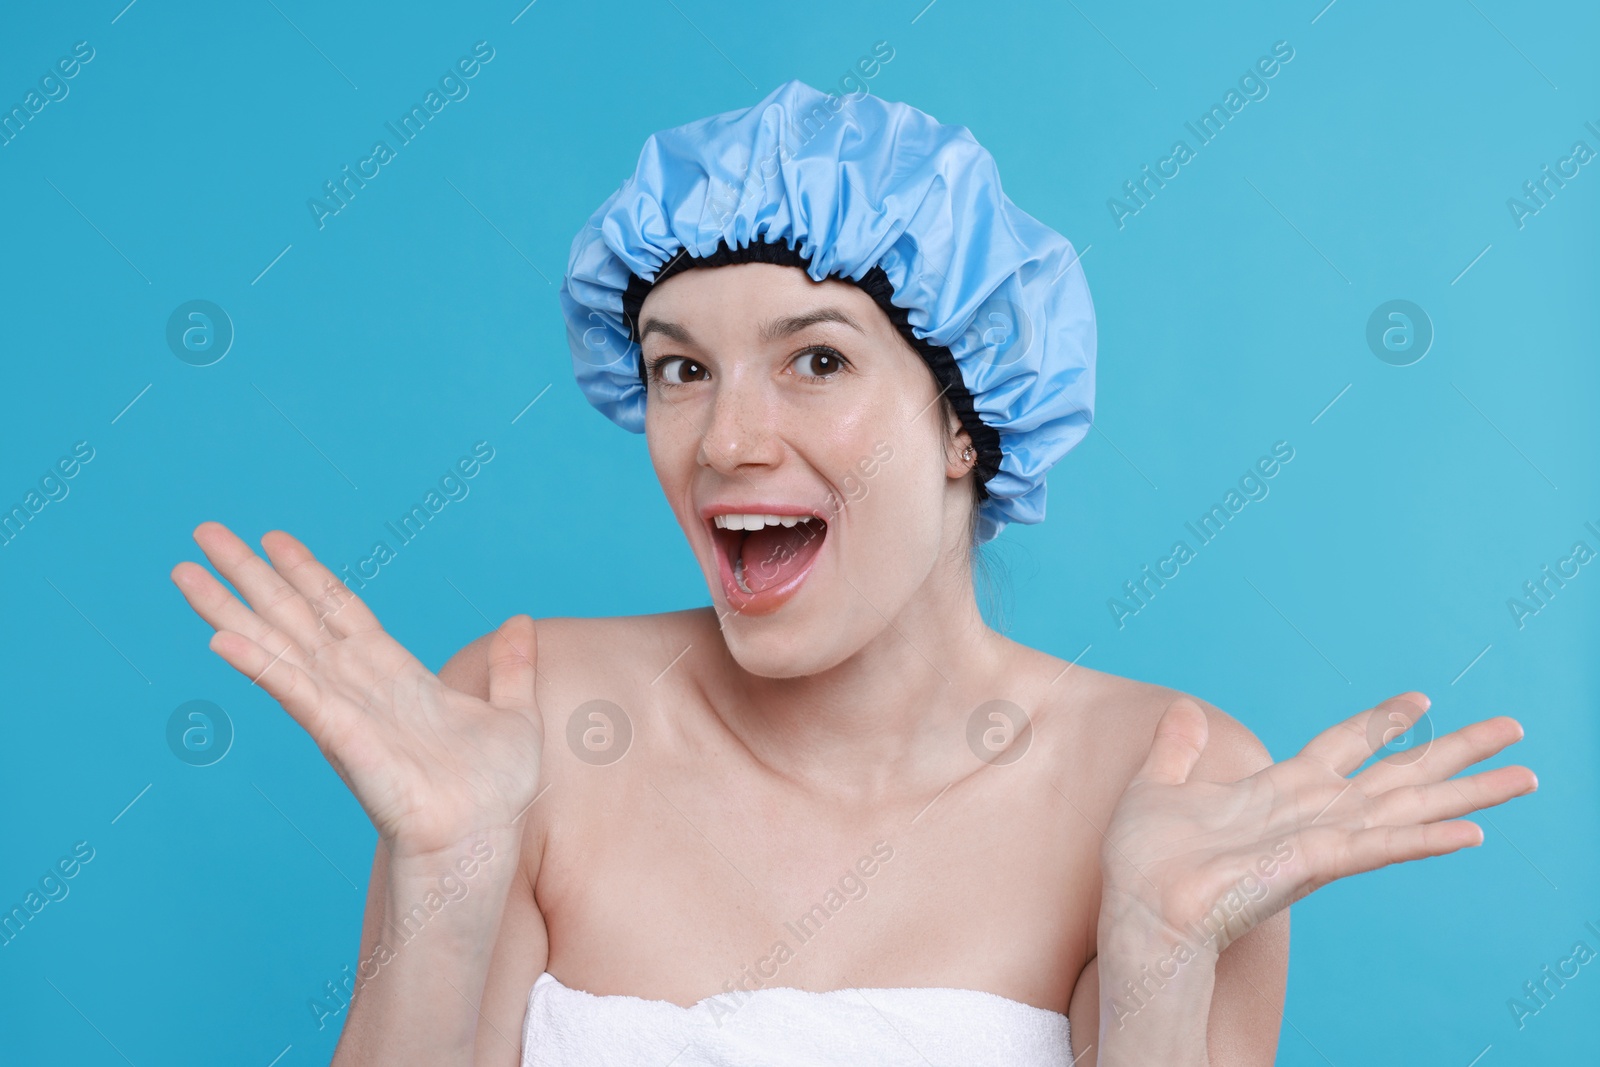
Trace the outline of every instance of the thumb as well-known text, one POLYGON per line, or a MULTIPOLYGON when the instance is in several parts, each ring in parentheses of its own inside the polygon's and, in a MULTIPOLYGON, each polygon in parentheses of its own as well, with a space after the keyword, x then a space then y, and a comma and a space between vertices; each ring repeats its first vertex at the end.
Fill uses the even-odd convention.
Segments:
POLYGON ((487 648, 489 703, 498 708, 531 712, 536 708, 534 683, 537 671, 537 635, 534 621, 527 614, 517 614, 495 630, 487 648))
POLYGON ((1189 777, 1208 741, 1208 722, 1204 712, 1194 700, 1182 696, 1172 702, 1158 721, 1151 746, 1143 764, 1135 776, 1136 779, 1171 785, 1183 784, 1189 777))

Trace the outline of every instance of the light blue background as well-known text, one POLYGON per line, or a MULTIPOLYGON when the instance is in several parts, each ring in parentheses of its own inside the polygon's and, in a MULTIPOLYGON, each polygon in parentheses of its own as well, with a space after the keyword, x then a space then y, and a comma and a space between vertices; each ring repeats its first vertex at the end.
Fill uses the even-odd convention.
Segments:
POLYGON ((1528 729, 1509 757, 1538 771, 1541 790, 1482 817, 1483 848, 1336 883, 1293 907, 1293 952, 1280 1064, 1592 1063, 1600 1033, 1600 963, 1589 965, 1519 1031, 1506 1002, 1600 923, 1596 766, 1600 565, 1590 564, 1519 630, 1505 602, 1600 523, 1596 300, 1600 165, 1590 164, 1519 230, 1505 202, 1600 122, 1593 5, 1490 0, 1199 5, 903 3, 510 3, 310 5, 301 0, 10 6, 0 38, 0 105, 9 110, 80 39, 96 56, 0 155, 4 417, 0 422, 0 502, 8 508, 81 439, 96 456, 0 555, 6 680, 0 906, 9 908, 80 839, 97 855, 0 955, 0 1058, 9 1063, 302 1065, 328 1060, 337 1025, 318 1032, 306 1002, 354 959, 373 830, 314 745, 274 703, 206 649, 209 632, 167 579, 199 521, 218 518, 249 539, 283 526, 336 567, 351 564, 477 440, 496 458, 363 592, 388 627, 431 667, 508 614, 638 614, 709 602, 642 447, 589 408, 572 383, 556 292, 573 232, 629 172, 649 132, 752 102, 789 76, 828 89, 881 39, 895 51, 869 88, 969 128, 996 157, 1010 197, 1082 249, 1101 328, 1097 427, 1051 476, 1049 521, 1003 535, 1011 635, 1059 656, 1198 694, 1240 718, 1282 759, 1323 726, 1409 687, 1429 692, 1441 730, 1507 712, 1528 729), (1270 488, 1120 630, 1106 604, 1280 439, 1296 450, 1270 488), (1296 54, 1227 128, 1119 231, 1105 203, 1282 39, 1296 54), (321 231, 305 203, 482 39, 496 57, 321 231), (167 716, 191 698, 222 704, 238 732, 228 756, 206 769, 180 763, 164 741, 167 716), (221 304, 238 332, 227 358, 201 369, 179 362, 163 338, 172 309, 193 298, 221 304), (1424 360, 1395 368, 1366 347, 1368 314, 1395 297, 1422 305, 1437 334, 1424 360))

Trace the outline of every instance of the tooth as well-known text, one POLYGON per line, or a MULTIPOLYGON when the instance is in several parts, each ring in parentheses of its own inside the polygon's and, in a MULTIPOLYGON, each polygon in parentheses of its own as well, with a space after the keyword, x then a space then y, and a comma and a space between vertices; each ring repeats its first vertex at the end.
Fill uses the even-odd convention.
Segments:
POLYGON ((741 591, 748 594, 754 592, 746 584, 744 578, 744 568, 741 555, 741 558, 735 560, 733 570, 736 584, 741 591))
POLYGON ((781 524, 787 528, 795 526, 799 520, 799 516, 783 516, 781 519, 781 524))
POLYGON ((765 525, 772 526, 780 525, 781 517, 774 514, 767 514, 763 516, 765 525))
POLYGON ((743 515, 737 514, 730 514, 726 516, 726 528, 732 530, 740 530, 744 529, 743 515))
POLYGON ((716 515, 714 518, 714 527, 721 529, 727 528, 726 515, 716 515))

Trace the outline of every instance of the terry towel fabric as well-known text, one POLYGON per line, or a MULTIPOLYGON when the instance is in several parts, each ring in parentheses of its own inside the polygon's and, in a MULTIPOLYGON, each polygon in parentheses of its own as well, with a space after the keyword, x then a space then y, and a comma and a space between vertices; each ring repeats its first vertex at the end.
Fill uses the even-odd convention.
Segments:
POLYGON ((686 1008, 669 1002, 616 995, 599 996, 567 987, 546 971, 531 988, 523 1035, 522 1067, 635 1067, 642 1064, 678 1067, 785 1067, 870 1063, 879 1067, 959 1067, 1000 1064, 1016 1067, 1065 1067, 1073 1062, 1068 1019, 1062 1014, 980 991, 939 988, 848 989, 817 993, 788 988, 763 988, 747 994, 721 994, 686 1008))

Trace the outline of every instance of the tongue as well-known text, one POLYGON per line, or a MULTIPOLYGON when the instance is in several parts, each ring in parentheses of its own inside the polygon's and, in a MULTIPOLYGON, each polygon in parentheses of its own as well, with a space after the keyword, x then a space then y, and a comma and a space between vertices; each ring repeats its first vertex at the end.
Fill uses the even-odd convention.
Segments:
POLYGON ((825 531, 820 522, 812 520, 798 523, 794 527, 767 526, 746 535, 741 552, 744 582, 753 593, 782 584, 805 567, 820 547, 825 531))

